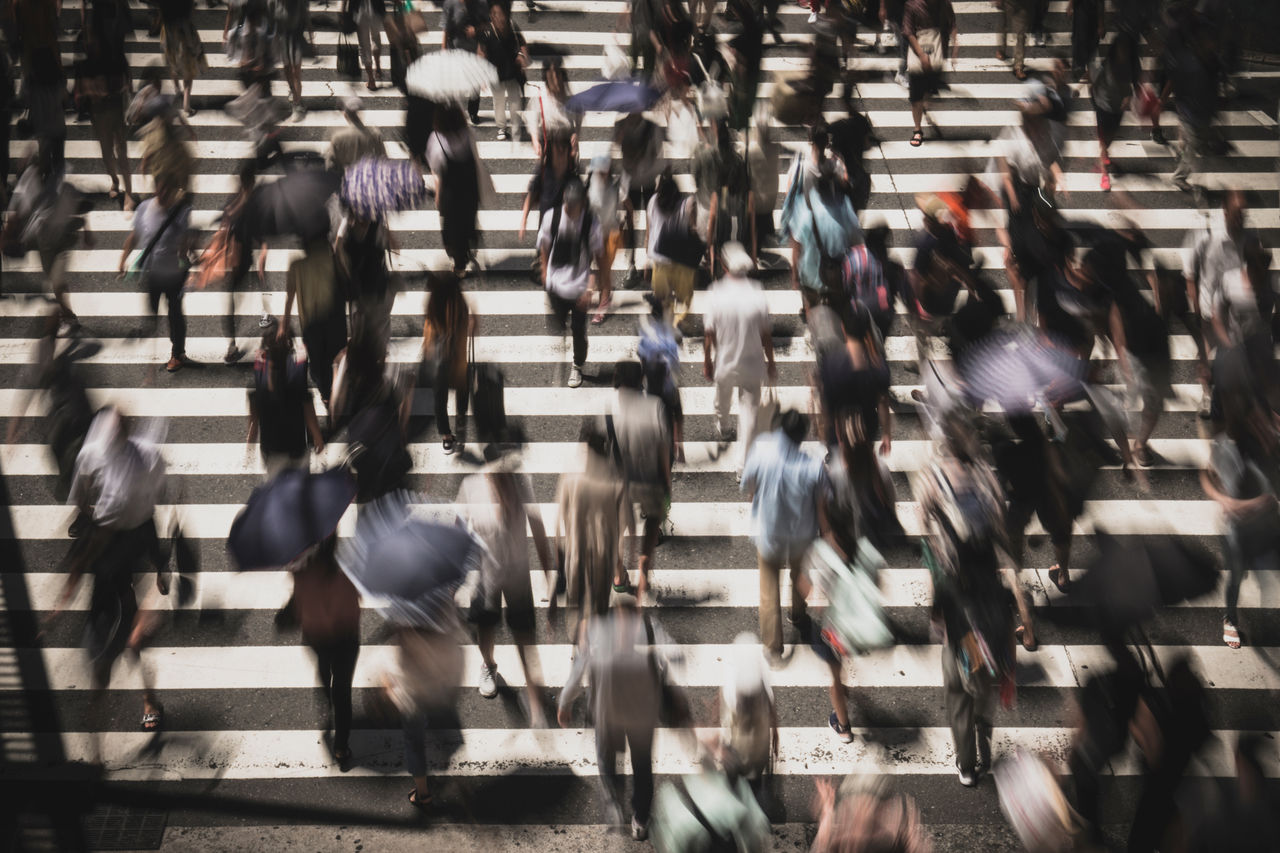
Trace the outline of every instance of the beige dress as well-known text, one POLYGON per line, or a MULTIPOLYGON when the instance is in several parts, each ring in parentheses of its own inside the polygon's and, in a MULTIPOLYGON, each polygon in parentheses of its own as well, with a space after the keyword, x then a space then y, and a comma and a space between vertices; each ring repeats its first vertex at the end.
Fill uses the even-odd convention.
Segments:
POLYGON ((574 608, 583 608, 595 615, 604 614, 608 608, 614 569, 620 559, 622 534, 634 530, 634 519, 624 483, 610 472, 595 469, 589 463, 587 473, 563 475, 557 494, 559 542, 563 554, 567 605, 574 608))

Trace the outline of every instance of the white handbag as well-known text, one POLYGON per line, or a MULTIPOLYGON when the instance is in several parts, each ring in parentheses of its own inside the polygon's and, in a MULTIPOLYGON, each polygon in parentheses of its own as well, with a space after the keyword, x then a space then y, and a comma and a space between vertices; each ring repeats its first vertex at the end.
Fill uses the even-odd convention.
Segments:
MULTIPOLYGON (((931 73, 939 73, 943 71, 945 62, 944 41, 940 30, 933 28, 919 30, 916 34, 916 39, 923 54, 928 57, 931 67, 931 73)), ((925 73, 920 57, 915 50, 908 49, 908 74, 918 74, 925 73)))

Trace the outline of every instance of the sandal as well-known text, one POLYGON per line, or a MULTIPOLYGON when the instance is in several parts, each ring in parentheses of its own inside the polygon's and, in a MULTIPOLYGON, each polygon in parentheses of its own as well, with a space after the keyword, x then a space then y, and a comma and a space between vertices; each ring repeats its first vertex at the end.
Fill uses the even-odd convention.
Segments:
POLYGON ((417 787, 411 789, 408 795, 408 800, 411 805, 420 810, 424 811, 430 807, 433 801, 433 796, 428 794, 426 798, 422 799, 417 796, 417 787))
POLYGON ((1026 638, 1027 634, 1023 625, 1019 625, 1015 631, 1015 635, 1018 642, 1029 652, 1035 652, 1038 648, 1038 642, 1033 637, 1029 643, 1026 638))
POLYGON ((915 129, 910 140, 910 145, 913 147, 920 147, 923 142, 923 131, 920 129, 915 129))
POLYGON ((1223 624, 1223 641, 1230 649, 1240 649, 1241 643, 1238 628, 1229 621, 1224 619, 1223 624))
POLYGON ((153 733, 159 731, 162 725, 163 719, 163 706, 156 702, 153 712, 144 712, 141 721, 141 729, 145 732, 153 733))
POLYGON ((1068 594, 1071 586, 1069 576, 1066 571, 1055 565, 1049 569, 1048 576, 1060 592, 1064 594, 1068 594))
POLYGON ((1013 70, 1013 73, 1016 78, 1021 81, 1025 81, 1028 75, 1024 67, 1018 67, 1013 70))

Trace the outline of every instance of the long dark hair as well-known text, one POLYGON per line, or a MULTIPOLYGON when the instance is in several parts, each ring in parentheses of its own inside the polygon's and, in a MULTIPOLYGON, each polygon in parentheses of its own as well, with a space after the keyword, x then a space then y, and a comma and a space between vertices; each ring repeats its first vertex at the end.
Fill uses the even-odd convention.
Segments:
POLYGON ((464 331, 469 318, 469 309, 462 291, 458 277, 450 272, 432 273, 427 280, 428 297, 425 312, 425 321, 438 335, 447 338, 464 331))
POLYGON ((682 197, 673 175, 671 167, 669 165, 659 178, 655 194, 659 209, 667 213, 674 213, 682 197))

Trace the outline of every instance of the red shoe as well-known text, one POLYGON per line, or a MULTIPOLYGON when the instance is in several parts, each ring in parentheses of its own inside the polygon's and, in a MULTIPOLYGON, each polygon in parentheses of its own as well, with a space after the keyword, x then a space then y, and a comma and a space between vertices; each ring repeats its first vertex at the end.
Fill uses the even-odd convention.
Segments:
POLYGON ((1111 191, 1111 180, 1108 173, 1104 170, 1101 176, 1101 189, 1104 191, 1111 191))

